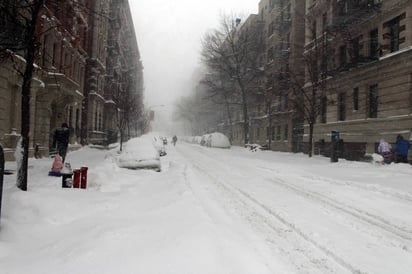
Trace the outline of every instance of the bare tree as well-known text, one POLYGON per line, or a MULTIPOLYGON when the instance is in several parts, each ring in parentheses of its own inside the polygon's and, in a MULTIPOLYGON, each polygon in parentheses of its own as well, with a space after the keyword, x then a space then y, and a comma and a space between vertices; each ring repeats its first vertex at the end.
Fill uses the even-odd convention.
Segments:
POLYGON ((176 103, 175 108, 173 115, 176 120, 180 120, 185 121, 189 124, 190 130, 192 133, 196 132, 196 120, 197 114, 199 110, 198 108, 198 104, 196 102, 195 95, 191 95, 193 96, 182 97, 179 102, 176 103))
POLYGON ((123 74, 122 78, 116 81, 114 91, 112 95, 115 103, 117 107, 117 126, 119 130, 120 136, 120 150, 122 152, 123 142, 129 140, 131 136, 131 128, 137 124, 138 116, 141 115, 142 110, 142 106, 139 105, 138 95, 135 89, 135 78, 133 74, 135 70, 131 69, 123 74))
POLYGON ((0 43, 0 50, 3 57, 8 55, 13 56, 15 52, 22 52, 24 60, 24 70, 20 72, 22 77, 21 100, 22 100, 21 107, 21 130, 22 140, 21 144, 22 152, 22 159, 18 168, 17 185, 22 191, 27 191, 27 175, 29 148, 30 116, 30 95, 32 78, 34 69, 35 55, 37 48, 37 41, 36 31, 38 27, 38 20, 43 4, 43 0, 31 0, 15 1, 5 0, 0 3, 0 16, 3 18, 6 28, 3 28, 0 43), (15 33, 14 30, 20 30, 21 32, 15 33))
MULTIPOLYGON (((200 81, 202 85, 206 86, 206 91, 203 99, 210 101, 214 105, 218 106, 222 106, 227 119, 226 128, 227 126, 229 140, 232 142, 233 140, 233 106, 239 106, 239 100, 234 88, 233 82, 231 79, 227 79, 226 75, 222 73, 218 74, 206 74, 204 78, 200 81)), ((219 73, 216 70, 215 73, 219 73)))
POLYGON ((225 75, 225 79, 230 79, 235 84, 235 88, 239 93, 243 116, 244 142, 245 144, 249 142, 249 97, 252 90, 251 85, 260 72, 258 62, 258 58, 261 54, 262 42, 262 28, 256 15, 251 15, 248 20, 243 26, 240 23, 240 19, 225 15, 221 19, 220 28, 205 35, 202 41, 203 48, 202 53, 202 57, 203 61, 211 72, 218 70, 218 74, 225 75))

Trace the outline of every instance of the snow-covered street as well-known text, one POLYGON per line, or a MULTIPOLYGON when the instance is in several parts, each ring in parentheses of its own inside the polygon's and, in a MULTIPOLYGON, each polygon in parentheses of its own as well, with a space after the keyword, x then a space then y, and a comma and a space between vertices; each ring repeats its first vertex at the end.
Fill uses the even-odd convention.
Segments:
MULTIPOLYGON (((116 165, 117 149, 100 150, 87 147, 69 154, 67 159, 74 167, 89 166, 88 189, 61 189, 61 178, 46 176, 52 164, 51 159, 30 159, 29 192, 22 192, 15 187, 15 175, 5 175, 0 236, 0 273, 227 273, 409 273, 412 268, 412 166, 405 164, 382 165, 341 160, 331 164, 328 158, 316 157, 309 159, 307 155, 264 151, 253 152, 244 148, 218 149, 179 142, 176 146, 166 145, 167 156, 161 158, 162 172, 122 169, 116 165)), ((7 163, 10 169, 14 163, 7 163)))

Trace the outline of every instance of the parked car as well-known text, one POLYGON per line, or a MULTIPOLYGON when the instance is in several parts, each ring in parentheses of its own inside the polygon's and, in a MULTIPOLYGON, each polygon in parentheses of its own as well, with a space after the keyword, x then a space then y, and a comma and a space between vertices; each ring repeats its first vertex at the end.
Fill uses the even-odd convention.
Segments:
POLYGON ((202 136, 200 144, 203 146, 219 148, 230 148, 231 146, 229 139, 224 134, 217 132, 213 132, 215 133, 207 134, 202 136))
POLYGON ((159 153, 159 154, 161 157, 167 155, 165 145, 165 138, 167 144, 167 140, 166 137, 159 137, 153 136, 153 144, 155 148, 156 148, 159 153))
POLYGON ((117 160, 118 166, 122 168, 135 169, 151 169, 157 171, 161 171, 160 155, 159 150, 155 147, 155 143, 152 137, 147 135, 138 138, 130 139, 124 146, 124 150, 119 156, 117 160))

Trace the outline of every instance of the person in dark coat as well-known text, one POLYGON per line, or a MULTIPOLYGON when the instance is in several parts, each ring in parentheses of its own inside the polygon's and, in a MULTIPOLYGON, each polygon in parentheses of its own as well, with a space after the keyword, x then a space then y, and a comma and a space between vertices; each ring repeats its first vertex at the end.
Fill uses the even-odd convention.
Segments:
POLYGON ((63 163, 65 160, 66 155, 69 142, 70 132, 67 123, 62 123, 61 127, 57 128, 54 133, 53 142, 53 147, 56 147, 57 144, 57 149, 59 154, 62 158, 63 163))
POLYGON ((399 134, 397 137, 396 146, 396 156, 397 154, 396 161, 398 163, 408 163, 408 152, 410 147, 410 143, 406 140, 404 139, 402 135, 399 134))

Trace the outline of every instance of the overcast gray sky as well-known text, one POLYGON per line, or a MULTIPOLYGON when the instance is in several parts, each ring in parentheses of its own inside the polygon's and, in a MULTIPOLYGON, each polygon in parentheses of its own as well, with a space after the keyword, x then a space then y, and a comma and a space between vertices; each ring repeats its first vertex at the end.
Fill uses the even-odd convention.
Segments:
POLYGON ((246 14, 257 13, 259 0, 129 0, 133 18, 139 47, 144 67, 145 85, 145 101, 147 106, 163 104, 171 105, 177 97, 188 92, 189 81, 195 68, 199 63, 200 41, 206 31, 218 27, 219 14, 246 14))

